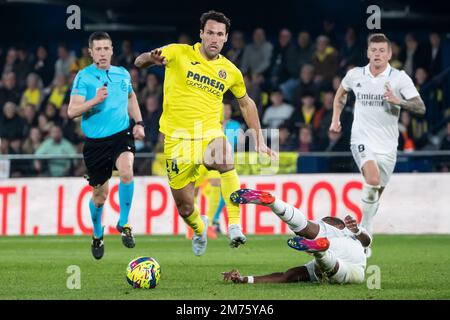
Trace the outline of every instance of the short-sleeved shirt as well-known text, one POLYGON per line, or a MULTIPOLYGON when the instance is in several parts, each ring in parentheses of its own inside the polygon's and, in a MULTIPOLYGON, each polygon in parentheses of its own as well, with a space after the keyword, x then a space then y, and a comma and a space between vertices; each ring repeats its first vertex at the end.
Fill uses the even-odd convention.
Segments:
POLYGON ((383 154, 393 153, 397 150, 399 130, 398 129, 398 120, 400 112, 400 106, 390 104, 384 99, 385 85, 389 84, 393 92, 396 96, 405 99, 410 99, 419 95, 410 77, 404 72, 393 68, 388 64, 387 68, 380 74, 375 77, 370 73, 369 65, 362 67, 357 67, 348 71, 341 84, 345 91, 353 91, 356 99, 355 104, 354 117, 351 135, 351 144, 367 144, 373 152, 383 154))
POLYGON ((87 101, 95 97, 97 90, 103 86, 107 85, 108 96, 103 102, 95 106, 87 112, 82 115, 81 127, 85 135, 89 138, 102 138, 107 137, 129 128, 128 101, 129 95, 133 92, 130 75, 126 69, 122 67, 111 66, 108 70, 104 70, 97 68, 93 63, 91 65, 78 72, 70 95, 77 95, 85 97, 87 101))
POLYGON ((223 94, 229 89, 237 99, 243 98, 246 94, 246 90, 242 74, 238 68, 224 56, 219 55, 218 59, 212 60, 205 59, 200 52, 200 42, 194 45, 172 44, 162 47, 162 54, 168 62, 165 69, 164 92, 163 111, 160 121, 160 131, 169 137, 189 139, 204 139, 216 135, 223 134, 220 120, 222 112, 223 94))

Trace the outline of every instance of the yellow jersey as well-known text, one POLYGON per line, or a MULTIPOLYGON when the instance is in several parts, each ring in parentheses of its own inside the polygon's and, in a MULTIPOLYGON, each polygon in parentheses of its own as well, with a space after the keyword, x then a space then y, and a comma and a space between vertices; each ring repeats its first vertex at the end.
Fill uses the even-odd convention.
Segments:
POLYGON ((238 68, 221 54, 216 60, 206 60, 200 52, 200 42, 194 45, 171 44, 162 48, 162 55, 167 61, 164 84, 163 111, 160 121, 160 131, 171 138, 194 139, 206 139, 212 136, 223 135, 221 120, 223 112, 223 96, 229 89, 238 100, 246 95, 246 90, 242 74, 238 68))

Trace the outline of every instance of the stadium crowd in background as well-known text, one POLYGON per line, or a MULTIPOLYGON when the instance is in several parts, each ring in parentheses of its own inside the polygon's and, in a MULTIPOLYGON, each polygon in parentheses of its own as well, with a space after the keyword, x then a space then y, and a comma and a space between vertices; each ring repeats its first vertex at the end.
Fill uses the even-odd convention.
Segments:
MULTIPOLYGON (((332 25, 324 23, 324 32, 315 36, 304 30, 295 33, 284 27, 273 41, 269 40, 264 29, 260 28, 255 29, 249 40, 243 32, 237 30, 232 32, 223 54, 240 68, 244 76, 249 96, 255 101, 264 128, 279 129, 280 151, 310 152, 315 151, 348 151, 353 109, 353 100, 349 99, 342 117, 343 131, 337 134, 327 132, 331 121, 334 94, 347 70, 366 63, 366 40, 350 27, 341 35, 342 41, 332 25)), ((24 46, 0 48, 0 154, 71 154, 80 153, 83 140, 79 119, 70 119, 67 114, 68 99, 75 75, 78 71, 91 64, 88 48, 84 47, 76 54, 62 43, 57 46, 55 58, 46 45, 41 45, 33 52, 24 46)), ((426 115, 421 116, 402 111, 400 119, 399 150, 405 151, 424 150, 450 150, 450 105, 445 105, 443 83, 438 75, 443 71, 441 36, 437 33, 430 33, 427 38, 418 39, 413 33, 404 34, 404 43, 393 41, 391 66, 402 69, 413 79, 427 107, 426 115)), ((158 121, 162 111, 162 86, 160 74, 134 68, 134 61, 138 54, 129 40, 124 40, 115 53, 113 64, 127 68, 131 75, 133 88, 137 95, 145 124, 146 135, 145 142, 136 144, 137 152, 157 152, 161 150, 161 138, 158 121)), ((73 174, 80 175, 84 170, 81 161, 73 163, 62 160, 54 160, 45 165, 39 162, 16 162, 11 165, 11 176, 49 175, 60 176, 73 174)), ((244 129, 244 122, 236 100, 229 98, 231 109, 231 119, 244 129)), ((137 162, 137 174, 150 174, 148 162, 137 162)), ((192 38, 183 33, 176 42, 193 44, 192 38)), ((448 171, 450 165, 444 162, 439 169, 448 171)))

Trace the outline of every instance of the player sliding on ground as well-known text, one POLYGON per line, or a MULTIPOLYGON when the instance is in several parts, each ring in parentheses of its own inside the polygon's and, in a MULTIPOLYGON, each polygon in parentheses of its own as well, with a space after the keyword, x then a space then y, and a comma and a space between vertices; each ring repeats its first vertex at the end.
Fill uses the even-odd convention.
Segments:
MULTIPOLYGON (((354 159, 364 178, 364 183, 361 197, 363 216, 361 224, 371 235, 373 230, 373 219, 378 210, 379 199, 391 176, 395 167, 399 132, 398 125, 398 120, 401 108, 414 113, 425 114, 425 106, 411 79, 405 72, 392 68, 389 63, 392 55, 391 43, 383 33, 369 35, 367 54, 370 63, 363 67, 357 67, 348 71, 336 93, 333 105, 333 113, 332 122, 329 130, 336 133, 341 131, 340 115, 346 103, 348 91, 353 91, 356 99, 355 104, 354 119, 351 132, 351 149, 354 159)), ((366 252, 370 258, 370 246, 366 252)))
POLYGON ((269 207, 297 236, 288 240, 288 244, 291 248, 314 255, 314 259, 305 265, 292 268, 284 272, 278 272, 266 275, 256 276, 241 276, 239 271, 234 269, 223 273, 224 280, 240 283, 277 283, 319 281, 327 281, 340 284, 351 283, 362 283, 365 277, 366 259, 363 247, 369 246, 371 242, 371 237, 364 229, 358 226, 355 219, 350 216, 346 216, 344 221, 335 217, 326 217, 317 222, 309 221, 301 211, 266 192, 248 189, 241 189, 231 194, 231 198, 234 203, 245 204, 251 203, 269 207))
POLYGON ((194 184, 199 176, 199 168, 202 163, 209 170, 216 170, 220 173, 221 191, 226 203, 229 220, 228 236, 232 247, 236 247, 246 242, 246 238, 241 229, 239 206, 230 202, 230 194, 241 186, 234 166, 232 150, 223 133, 220 123, 223 95, 229 89, 237 99, 247 125, 255 134, 257 151, 265 153, 276 159, 276 154, 266 146, 263 140, 256 106, 253 100, 247 95, 243 77, 238 68, 220 53, 229 36, 230 20, 222 13, 211 11, 202 15, 200 19, 200 34, 201 42, 194 45, 172 44, 141 54, 135 61, 136 67, 143 68, 154 65, 165 66, 165 71, 163 111, 160 121, 160 131, 165 134, 164 152, 169 183, 179 214, 193 231, 192 246, 195 255, 201 255, 206 251, 208 216, 201 216, 194 199, 194 184))

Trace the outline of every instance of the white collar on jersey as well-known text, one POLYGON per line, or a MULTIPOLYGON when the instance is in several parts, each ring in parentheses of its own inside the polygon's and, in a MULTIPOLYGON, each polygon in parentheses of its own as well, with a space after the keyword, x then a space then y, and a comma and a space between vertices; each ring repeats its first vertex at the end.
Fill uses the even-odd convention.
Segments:
MULTIPOLYGON (((386 69, 381 73, 376 77, 378 77, 382 76, 385 77, 389 76, 391 72, 392 68, 388 62, 386 69)), ((375 78, 371 72, 370 71, 369 64, 367 64, 364 68, 365 74, 369 75, 370 77, 375 78)))

